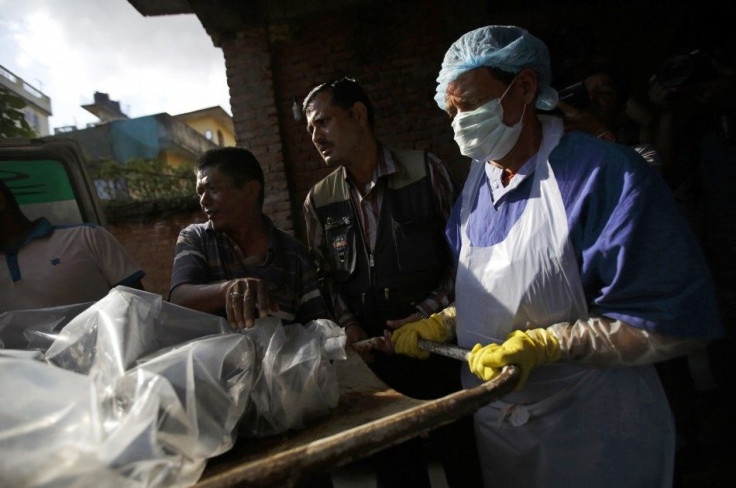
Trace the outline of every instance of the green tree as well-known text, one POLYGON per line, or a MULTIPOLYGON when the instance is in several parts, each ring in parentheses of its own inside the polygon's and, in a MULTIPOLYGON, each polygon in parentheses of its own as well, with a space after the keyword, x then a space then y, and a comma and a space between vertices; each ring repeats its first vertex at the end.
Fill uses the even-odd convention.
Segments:
POLYGON ((0 137, 36 137, 36 134, 27 122, 21 109, 26 106, 25 100, 13 94, 3 87, 0 87, 0 137))

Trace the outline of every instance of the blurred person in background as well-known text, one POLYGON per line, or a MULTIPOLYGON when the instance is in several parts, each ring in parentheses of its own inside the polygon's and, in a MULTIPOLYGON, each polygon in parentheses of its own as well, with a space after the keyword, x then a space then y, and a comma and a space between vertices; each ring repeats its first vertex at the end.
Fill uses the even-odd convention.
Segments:
POLYGON ((0 312, 14 310, 43 308, 97 301, 107 295, 111 288, 121 285, 143 290, 141 280, 145 274, 122 245, 105 228, 91 224, 67 225, 54 225, 45 218, 32 221, 25 216, 7 184, 0 179, 0 258, 3 264, 0 270, 0 312))
MULTIPOLYGON (((658 110, 654 142, 665 163, 663 173, 703 250, 713 276, 722 321, 726 330, 726 336, 709 344, 707 353, 701 352, 666 364, 675 413, 679 418, 682 440, 678 465, 684 476, 697 467, 702 458, 702 434, 721 410, 731 412, 736 408, 736 384, 730 371, 730 359, 735 349, 733 324, 736 319, 736 181, 736 56, 733 43, 725 31, 716 28, 706 33, 697 33, 682 47, 663 60, 650 80, 649 98, 658 110)), ((734 448, 734 424, 729 413, 726 422, 719 423, 718 431, 731 433, 723 438, 734 448)))
POLYGON ((562 115, 567 131, 580 130, 612 142, 616 142, 632 147, 649 163, 661 173, 662 167, 662 160, 651 142, 654 117, 644 106, 632 97, 630 82, 619 67, 603 59, 592 56, 572 69, 562 78, 572 83, 559 91, 560 97, 556 110, 562 115))

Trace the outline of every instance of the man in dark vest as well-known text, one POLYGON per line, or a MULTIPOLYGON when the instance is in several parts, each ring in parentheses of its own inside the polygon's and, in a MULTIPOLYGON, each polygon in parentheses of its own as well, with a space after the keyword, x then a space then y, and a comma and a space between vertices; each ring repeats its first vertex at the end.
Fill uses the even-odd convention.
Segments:
MULTIPOLYGON (((312 187, 304 204, 309 249, 315 259, 324 293, 333 308, 333 314, 346 333, 348 345, 373 337, 383 337, 387 331, 440 311, 454 300, 454 270, 443 230, 456 195, 451 179, 440 160, 429 152, 397 150, 382 145, 375 136, 373 108, 368 96, 355 80, 343 78, 316 86, 305 98, 303 106, 313 143, 327 165, 336 169, 312 187)), ((425 362, 394 354, 380 346, 368 351, 355 347, 372 369, 385 383, 405 395, 421 399, 438 398, 461 388, 458 378, 460 362, 436 356, 425 362), (432 383, 418 378, 433 378, 432 383)), ((470 419, 464 419, 431 434, 450 486, 464 487, 481 486, 470 419)), ((384 451, 377 456, 377 479, 379 487, 430 487, 420 438, 384 451)))

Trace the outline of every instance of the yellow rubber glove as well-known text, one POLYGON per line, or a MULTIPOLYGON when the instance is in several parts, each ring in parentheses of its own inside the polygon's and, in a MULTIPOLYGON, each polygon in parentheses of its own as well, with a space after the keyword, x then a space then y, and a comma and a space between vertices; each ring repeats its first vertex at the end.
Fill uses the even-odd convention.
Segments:
POLYGON ((489 381, 499 374, 504 366, 515 363, 520 369, 520 378, 515 390, 520 390, 525 384, 532 369, 541 364, 555 362, 560 358, 561 352, 558 339, 553 333, 543 328, 539 328, 526 331, 513 331, 502 345, 491 344, 484 347, 480 344, 476 344, 469 355, 469 365, 472 372, 477 376, 485 381, 489 381))
MULTIPOLYGON (((412 357, 426 360, 429 356, 429 352, 419 349, 418 342, 420 338, 437 342, 446 342, 452 337, 445 322, 445 318, 448 314, 442 312, 433 314, 429 318, 406 324, 392 332, 391 339, 394 345, 395 352, 412 357)), ((454 308, 452 315, 454 318, 454 308)))

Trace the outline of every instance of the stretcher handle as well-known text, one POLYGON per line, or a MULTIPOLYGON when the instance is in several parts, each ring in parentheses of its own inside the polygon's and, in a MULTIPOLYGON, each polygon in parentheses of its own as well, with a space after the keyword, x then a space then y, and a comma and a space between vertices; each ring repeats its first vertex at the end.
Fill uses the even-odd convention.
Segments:
POLYGON ((456 345, 437 342, 423 339, 418 339, 418 347, 422 350, 454 359, 467 362, 470 354, 470 350, 456 345))
MULTIPOLYGON (((418 339, 418 347, 423 350, 450 358, 459 360, 464 362, 468 362, 470 354, 470 350, 456 345, 436 342, 423 339, 418 339)), ((510 364, 502 367, 502 372, 508 374, 508 379, 514 386, 518 381, 520 370, 517 364, 510 364)))

